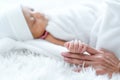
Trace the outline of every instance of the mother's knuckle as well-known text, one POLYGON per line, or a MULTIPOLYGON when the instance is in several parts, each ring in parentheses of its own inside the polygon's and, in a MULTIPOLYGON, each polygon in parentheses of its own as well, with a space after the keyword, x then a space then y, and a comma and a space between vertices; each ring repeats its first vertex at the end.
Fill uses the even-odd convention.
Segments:
POLYGON ((74 54, 69 54, 69 57, 72 57, 73 55, 74 54))
POLYGON ((99 56, 96 58, 100 61, 104 61, 104 57, 103 56, 99 56))

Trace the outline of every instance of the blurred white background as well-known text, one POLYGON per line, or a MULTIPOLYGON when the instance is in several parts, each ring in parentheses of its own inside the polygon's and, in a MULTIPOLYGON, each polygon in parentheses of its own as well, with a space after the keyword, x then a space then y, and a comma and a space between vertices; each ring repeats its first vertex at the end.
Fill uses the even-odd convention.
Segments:
POLYGON ((103 0, 0 0, 0 11, 12 6, 13 6, 20 3, 25 5, 34 7, 38 7, 38 6, 45 9, 46 8, 52 8, 59 7, 63 7, 67 5, 71 5, 69 6, 76 5, 80 5, 80 3, 96 3, 96 1, 99 5, 103 0))

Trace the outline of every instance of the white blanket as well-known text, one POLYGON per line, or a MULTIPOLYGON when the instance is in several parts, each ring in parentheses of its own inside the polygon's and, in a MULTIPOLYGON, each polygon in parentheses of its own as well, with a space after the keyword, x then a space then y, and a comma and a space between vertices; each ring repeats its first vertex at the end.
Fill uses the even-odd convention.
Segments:
POLYGON ((90 32, 93 26, 97 19, 99 12, 98 6, 97 6, 93 4, 83 4, 85 5, 80 4, 82 5, 67 6, 69 7, 62 8, 58 8, 50 10, 46 10, 42 12, 45 13, 47 15, 49 22, 47 28, 45 29, 55 37, 62 40, 69 41, 71 40, 78 39, 86 43, 88 43, 89 42, 90 32))
POLYGON ((19 42, 8 38, 3 38, 5 39, 0 39, 0 80, 118 80, 120 79, 120 75, 118 74, 114 74, 112 78, 110 79, 106 76, 108 75, 98 76, 96 75, 94 69, 93 69, 90 67, 86 69, 84 69, 79 73, 77 73, 73 71, 72 70, 74 66, 75 65, 70 65, 64 62, 62 56, 61 57, 61 52, 67 51, 66 48, 56 45, 53 44, 46 41, 40 40, 35 40, 23 42, 19 42))
POLYGON ((67 50, 66 49, 66 48, 52 44, 48 42, 41 40, 36 40, 24 42, 17 42, 11 39, 7 38, 0 40, 1 44, 0 42, 0 80, 118 80, 120 79, 120 75, 114 74, 116 75, 113 75, 112 79, 108 79, 107 75, 99 76, 96 75, 94 70, 91 68, 84 69, 79 73, 77 73, 73 71, 72 70, 74 66, 68 64, 63 61, 61 56, 60 53, 67 50))
POLYGON ((106 0, 105 3, 106 5, 104 6, 103 15, 102 13, 99 19, 98 18, 98 23, 96 23, 96 24, 92 30, 91 34, 91 38, 90 45, 92 45, 92 46, 97 48, 98 49, 102 48, 106 49, 115 53, 118 58, 120 58, 120 35, 119 36, 120 32, 120 10, 119 12, 120 8, 120 4, 119 0, 106 0))

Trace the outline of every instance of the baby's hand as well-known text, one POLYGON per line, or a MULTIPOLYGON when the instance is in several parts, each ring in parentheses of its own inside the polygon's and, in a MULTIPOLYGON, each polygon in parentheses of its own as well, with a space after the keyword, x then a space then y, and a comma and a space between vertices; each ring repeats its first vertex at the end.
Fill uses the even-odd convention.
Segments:
POLYGON ((88 46, 79 40, 73 40, 75 41, 66 42, 64 45, 70 52, 75 53, 84 53, 86 51, 87 47, 88 46))

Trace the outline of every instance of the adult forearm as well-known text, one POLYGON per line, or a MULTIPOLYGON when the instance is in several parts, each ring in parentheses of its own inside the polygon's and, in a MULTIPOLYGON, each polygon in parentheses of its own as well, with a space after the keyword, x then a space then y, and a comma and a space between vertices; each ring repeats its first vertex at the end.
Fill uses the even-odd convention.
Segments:
POLYGON ((120 62, 119 60, 118 67, 119 71, 118 71, 120 74, 120 62))

